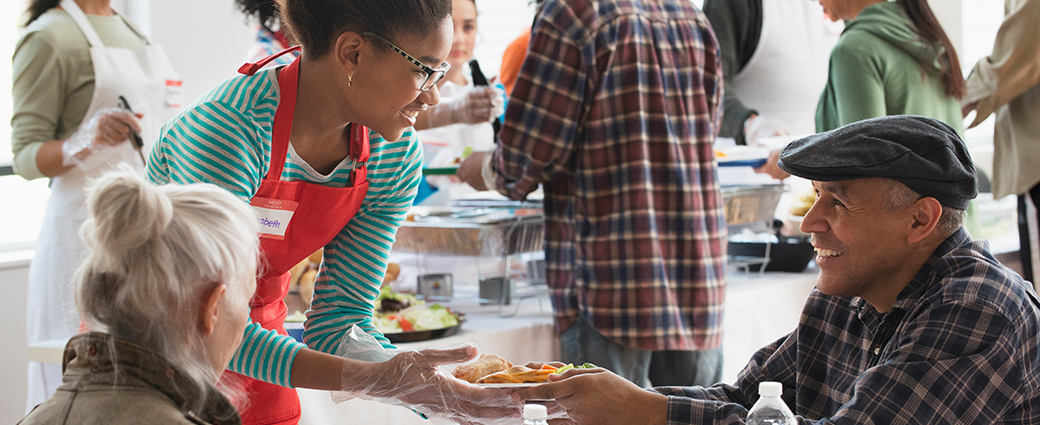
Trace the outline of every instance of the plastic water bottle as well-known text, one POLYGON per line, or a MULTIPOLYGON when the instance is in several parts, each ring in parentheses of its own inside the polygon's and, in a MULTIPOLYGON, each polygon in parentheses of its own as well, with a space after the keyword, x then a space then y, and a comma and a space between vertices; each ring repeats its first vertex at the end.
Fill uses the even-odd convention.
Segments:
POLYGON ((778 382, 766 381, 759 384, 759 392, 760 398, 752 407, 748 414, 747 421, 747 425, 797 425, 797 422, 792 411, 788 407, 781 398, 782 390, 782 384, 778 382))
POLYGON ((523 412, 523 425, 547 425, 547 410, 546 406, 537 404, 525 404, 523 412))

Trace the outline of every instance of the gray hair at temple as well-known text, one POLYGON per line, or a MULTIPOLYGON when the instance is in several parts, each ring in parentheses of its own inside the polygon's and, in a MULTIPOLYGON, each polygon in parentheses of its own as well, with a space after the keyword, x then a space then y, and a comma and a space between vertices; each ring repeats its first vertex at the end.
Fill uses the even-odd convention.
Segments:
MULTIPOLYGON (((172 365, 182 370, 196 386, 201 404, 211 396, 208 389, 218 378, 198 327, 204 294, 222 284, 228 286, 222 302, 233 308, 246 308, 250 298, 259 260, 258 223, 247 203, 215 185, 202 184, 154 186, 126 165, 104 174, 92 182, 87 191, 89 217, 80 230, 88 253, 77 271, 74 282, 77 307, 87 327, 143 346, 162 356, 172 365)), ((223 390, 231 399, 238 399, 233 390, 223 390)))
MULTIPOLYGON (((900 182, 895 180, 885 180, 889 185, 886 191, 886 195, 885 202, 883 206, 886 210, 893 211, 902 209, 910 205, 923 197, 922 195, 900 182)), ((936 231, 945 238, 952 235, 963 226, 966 215, 966 210, 953 208, 946 205, 943 205, 939 221, 936 225, 936 231)))

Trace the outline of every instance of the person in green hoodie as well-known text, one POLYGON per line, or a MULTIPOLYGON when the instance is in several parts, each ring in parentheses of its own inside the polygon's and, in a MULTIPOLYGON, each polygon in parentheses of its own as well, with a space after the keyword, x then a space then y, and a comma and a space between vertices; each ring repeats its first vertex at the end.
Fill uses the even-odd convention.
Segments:
MULTIPOLYGON (((950 125, 963 137, 963 122, 959 99, 964 96, 966 86, 955 50, 929 6, 927 0, 816 0, 823 6, 825 14, 833 21, 845 20, 845 27, 829 58, 828 80, 817 105, 816 116, 816 132, 825 132, 861 120, 891 115, 917 115, 936 119, 950 125)), ((780 151, 775 149, 766 163, 754 170, 782 180, 790 176, 776 165, 780 151)))
POLYGON ((828 82, 817 106, 816 129, 819 133, 868 118, 904 114, 925 116, 939 120, 953 127, 960 134, 964 133, 959 101, 966 91, 956 51, 925 0, 818 0, 831 20, 845 19, 846 27, 830 56, 828 82))

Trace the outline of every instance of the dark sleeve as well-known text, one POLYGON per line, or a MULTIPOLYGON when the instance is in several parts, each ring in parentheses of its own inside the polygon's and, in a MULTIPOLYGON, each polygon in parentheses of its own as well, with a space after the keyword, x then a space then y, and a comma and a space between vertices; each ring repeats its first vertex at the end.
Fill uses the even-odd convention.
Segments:
MULTIPOLYGON (((762 0, 705 0, 703 10, 710 22, 719 42, 725 83, 728 84, 733 81, 733 77, 746 66, 758 45, 762 27, 762 0)), ((733 90, 725 90, 723 120, 719 135, 723 137, 731 137, 736 139, 738 144, 744 145, 743 122, 751 115, 757 112, 744 106, 737 97, 733 90)))

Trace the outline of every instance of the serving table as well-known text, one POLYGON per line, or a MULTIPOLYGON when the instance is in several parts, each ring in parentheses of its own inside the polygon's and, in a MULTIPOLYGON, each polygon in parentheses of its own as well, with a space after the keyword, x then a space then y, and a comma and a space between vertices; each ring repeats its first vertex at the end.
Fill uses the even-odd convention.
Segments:
MULTIPOLYGON (((803 304, 814 286, 818 270, 812 266, 801 273, 767 272, 760 274, 729 269, 725 304, 723 348, 724 352, 723 380, 731 383, 756 350, 794 330, 803 304)), ((559 346, 554 333, 548 302, 544 297, 536 299, 525 299, 520 302, 517 315, 510 317, 501 317, 496 306, 482 306, 476 302, 444 303, 450 307, 467 315, 467 321, 456 335, 435 340, 398 344, 400 348, 450 347, 466 342, 475 343, 482 351, 499 354, 516 363, 559 359, 559 346)), ((368 424, 393 425, 401 424, 430 425, 444 422, 424 420, 408 409, 357 399, 338 404, 332 403, 330 392, 298 389, 303 409, 302 425, 368 424)), ((29 360, 60 363, 65 341, 50 341, 29 345, 29 360)))

